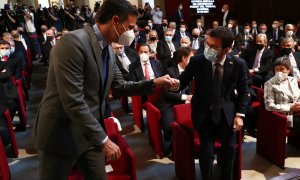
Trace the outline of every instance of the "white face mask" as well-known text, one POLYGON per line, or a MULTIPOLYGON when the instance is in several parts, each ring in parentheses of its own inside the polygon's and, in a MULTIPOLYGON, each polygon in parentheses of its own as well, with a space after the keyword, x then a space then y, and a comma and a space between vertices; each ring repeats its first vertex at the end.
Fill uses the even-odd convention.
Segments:
POLYGON ((276 24, 272 24, 272 28, 275 29, 277 29, 277 25, 276 24))
POLYGON ((148 24, 151 28, 153 25, 153 23, 149 22, 148 24))
POLYGON ((253 28, 257 28, 257 24, 253 24, 252 26, 253 28))
POLYGON ((288 78, 288 74, 286 73, 281 72, 277 72, 276 71, 275 76, 277 79, 277 80, 282 81, 286 80, 288 78))
POLYGON ((217 51, 208 47, 205 47, 204 54, 204 55, 207 60, 212 62, 213 61, 217 60, 218 59, 217 56, 217 51))
POLYGON ((222 11, 224 14, 225 10, 222 8, 221 12, 222 11))
POLYGON ((244 29, 244 33, 247 34, 249 34, 250 30, 251 29, 244 29))
POLYGON ((186 31, 186 28, 180 28, 180 32, 183 33, 186 31))
POLYGON ((197 23, 197 26, 200 27, 201 25, 201 23, 197 23))
POLYGON ((261 33, 265 34, 266 32, 266 30, 264 29, 260 31, 262 32, 261 33))
MULTIPOLYGON (((128 30, 126 31, 120 36, 115 27, 115 32, 116 32, 119 38, 118 43, 118 44, 126 46, 130 46, 134 39, 135 39, 135 35, 133 30, 128 30)), ((125 30, 126 30, 125 26, 121 23, 125 30)))
POLYGON ((228 24, 227 26, 230 30, 233 26, 232 24, 228 24))
POLYGON ((184 8, 181 6, 179 6, 179 9, 182 10, 184 8))
POLYGON ((140 56, 140 60, 143 62, 147 62, 149 60, 149 56, 147 54, 143 53, 138 56, 140 56))
POLYGON ((289 38, 290 37, 292 36, 294 32, 292 31, 287 31, 286 34, 289 38))
POLYGON ((165 41, 167 42, 171 42, 172 40, 172 36, 165 36, 165 41))

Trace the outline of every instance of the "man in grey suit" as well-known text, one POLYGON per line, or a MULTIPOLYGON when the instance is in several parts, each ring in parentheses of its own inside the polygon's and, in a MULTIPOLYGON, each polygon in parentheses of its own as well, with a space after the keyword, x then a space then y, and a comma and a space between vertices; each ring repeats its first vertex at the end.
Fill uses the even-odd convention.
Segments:
POLYGON ((144 95, 153 92, 153 86, 164 86, 170 88, 175 81, 168 76, 155 79, 151 81, 131 82, 126 82, 123 78, 115 62, 115 57, 110 43, 115 42, 129 47, 134 37, 133 29, 136 24, 138 12, 127 0, 110 0, 104 2, 97 14, 97 22, 93 27, 87 26, 82 29, 65 34, 51 51, 47 84, 44 96, 40 104, 34 129, 35 142, 39 153, 40 167, 39 172, 42 180, 65 180, 70 172, 73 165, 77 162, 86 180, 96 179, 101 180, 106 179, 106 175, 104 167, 105 163, 105 156, 107 161, 115 160, 119 158, 121 154, 119 147, 108 138, 103 127, 103 114, 105 107, 105 101, 110 87, 115 95, 144 95))

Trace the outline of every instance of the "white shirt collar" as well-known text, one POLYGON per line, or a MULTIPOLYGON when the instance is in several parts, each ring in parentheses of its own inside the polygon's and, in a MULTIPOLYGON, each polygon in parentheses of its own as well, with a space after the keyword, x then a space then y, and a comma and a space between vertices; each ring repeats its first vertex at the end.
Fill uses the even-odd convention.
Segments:
POLYGON ((185 70, 182 68, 181 67, 178 63, 177 67, 178 65, 179 74, 180 74, 185 70))

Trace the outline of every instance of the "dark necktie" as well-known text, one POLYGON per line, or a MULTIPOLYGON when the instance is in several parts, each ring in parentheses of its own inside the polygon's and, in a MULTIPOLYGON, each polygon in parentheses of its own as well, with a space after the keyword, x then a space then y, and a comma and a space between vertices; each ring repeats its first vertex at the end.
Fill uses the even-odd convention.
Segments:
POLYGON ((106 84, 107 76, 107 66, 109 58, 109 55, 108 46, 106 47, 102 50, 102 57, 103 67, 104 81, 106 84))
POLYGON ((222 79, 221 68, 221 64, 217 63, 215 65, 215 69, 213 79, 213 89, 212 113, 212 120, 216 125, 220 120, 220 113, 221 95, 221 85, 222 79))

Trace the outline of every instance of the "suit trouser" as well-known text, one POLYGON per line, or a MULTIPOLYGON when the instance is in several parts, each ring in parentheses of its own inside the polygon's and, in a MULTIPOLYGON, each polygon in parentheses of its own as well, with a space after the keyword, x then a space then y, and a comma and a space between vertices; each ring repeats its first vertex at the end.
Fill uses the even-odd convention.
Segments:
POLYGON ((220 139, 222 145, 221 154, 221 162, 217 162, 221 164, 221 178, 219 179, 226 180, 233 180, 233 168, 235 155, 236 135, 232 128, 228 124, 225 117, 223 110, 221 113, 221 119, 218 124, 214 124, 211 118, 211 112, 208 114, 199 131, 199 135, 201 144, 200 151, 200 167, 203 180, 211 180, 212 178, 213 167, 214 155, 214 149, 215 139, 218 138, 220 139))
POLYGON ((54 154, 43 151, 39 151, 39 158, 40 162, 39 169, 39 173, 41 180, 67 180, 67 178, 72 169, 73 166, 76 162, 81 172, 82 172, 85 180, 105 180, 106 178, 104 153, 98 148, 94 148, 88 150, 81 155, 76 159, 72 157, 68 157, 54 154))

